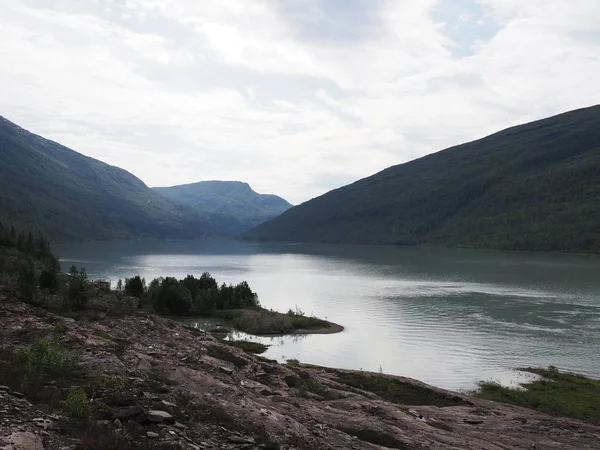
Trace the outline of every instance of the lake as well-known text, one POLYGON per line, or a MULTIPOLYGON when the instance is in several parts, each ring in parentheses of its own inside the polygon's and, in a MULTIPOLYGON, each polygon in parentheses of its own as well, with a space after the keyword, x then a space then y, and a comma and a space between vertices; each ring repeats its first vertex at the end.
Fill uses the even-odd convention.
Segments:
POLYGON ((468 250, 310 244, 258 243, 229 240, 145 240, 138 241, 99 242, 54 245, 64 270, 73 264, 86 268, 90 277, 107 279, 114 283, 119 279, 139 274, 148 280, 160 276, 183 277, 208 271, 220 282, 235 283, 246 280, 257 294, 263 306, 284 312, 292 308, 341 324, 347 329, 339 334, 254 339, 272 345, 264 356, 282 361, 293 358, 304 362, 333 367, 377 371, 415 378, 436 386, 456 390, 473 389, 478 380, 496 380, 507 384, 518 379, 514 367, 554 365, 600 379, 600 257, 592 255, 575 255, 468 250))

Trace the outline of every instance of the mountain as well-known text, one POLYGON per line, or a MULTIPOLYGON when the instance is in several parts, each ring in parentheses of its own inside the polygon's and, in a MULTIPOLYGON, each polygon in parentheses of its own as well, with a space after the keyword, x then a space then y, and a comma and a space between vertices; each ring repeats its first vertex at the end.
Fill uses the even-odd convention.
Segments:
POLYGON ((240 225, 239 233, 243 233, 264 222, 274 218, 293 206, 282 198, 274 195, 257 194, 247 183, 235 181, 204 181, 191 184, 168 187, 162 187, 154 188, 155 191, 174 201, 188 205, 199 211, 216 214, 237 219, 240 225))
POLYGON ((247 234, 248 238, 263 240, 335 242, 351 243, 455 246, 505 249, 600 252, 600 106, 594 106, 508 129, 480 140, 458 146, 403 164, 391 167, 374 175, 328 193, 289 210, 277 218, 261 225, 247 234))
POLYGON ((88 239, 95 240, 140 237, 197 237, 214 234, 218 230, 225 233, 237 225, 215 215, 201 214, 189 207, 177 204, 153 191, 129 172, 82 155, 61 145, 28 132, 0 116, 0 221, 33 231, 40 231, 55 239, 88 239))

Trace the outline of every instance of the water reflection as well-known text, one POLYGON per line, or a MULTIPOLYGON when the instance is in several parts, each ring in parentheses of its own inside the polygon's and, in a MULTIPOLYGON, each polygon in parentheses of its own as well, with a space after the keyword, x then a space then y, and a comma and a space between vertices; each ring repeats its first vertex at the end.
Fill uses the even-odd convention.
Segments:
MULTIPOLYGON (((92 276, 114 280, 139 274, 148 280, 158 276, 183 277, 208 271, 221 282, 236 283, 245 279, 259 295, 263 306, 281 311, 298 307, 307 313, 344 325, 346 329, 343 333, 331 335, 302 335, 286 337, 256 337, 237 332, 228 338, 245 339, 270 345, 264 356, 279 360, 294 359, 320 365, 388 372, 413 377, 438 386, 454 389, 470 389, 480 379, 513 380, 515 367, 550 364, 600 378, 600 258, 594 256, 491 252, 485 251, 360 246, 261 244, 231 241, 135 241, 122 243, 92 243, 59 246, 57 250, 66 268, 71 264, 84 265, 92 276)), ((197 320, 198 327, 209 327, 197 320)))

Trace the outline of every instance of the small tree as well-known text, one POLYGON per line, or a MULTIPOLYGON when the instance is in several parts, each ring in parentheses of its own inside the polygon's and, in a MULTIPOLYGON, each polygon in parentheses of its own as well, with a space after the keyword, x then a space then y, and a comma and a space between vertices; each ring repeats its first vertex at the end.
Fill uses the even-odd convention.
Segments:
POLYGON ((28 303, 32 303, 34 299, 37 285, 36 280, 34 262, 28 259, 22 262, 19 266, 18 286, 18 290, 22 301, 28 303))
POLYGON ((79 311, 85 309, 86 304, 88 299, 87 296, 88 279, 87 274, 84 268, 81 268, 78 272, 76 266, 72 266, 69 273, 69 279, 67 297, 67 308, 79 311))
POLYGON ((44 269, 40 275, 39 281, 40 289, 44 290, 45 288, 50 294, 54 295, 58 292, 59 282, 58 277, 56 271, 47 269, 44 269))
POLYGON ((140 299, 143 297, 146 291, 146 281, 138 275, 134 276, 136 277, 130 278, 125 278, 124 291, 126 295, 136 297, 140 299))
POLYGON ((119 279, 116 286, 116 290, 119 292, 122 292, 123 290, 123 283, 122 279, 119 279))

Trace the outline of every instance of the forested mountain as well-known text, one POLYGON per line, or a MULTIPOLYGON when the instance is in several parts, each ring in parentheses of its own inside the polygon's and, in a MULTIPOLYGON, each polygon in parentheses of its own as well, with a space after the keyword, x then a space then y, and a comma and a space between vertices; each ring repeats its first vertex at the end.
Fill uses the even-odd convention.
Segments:
POLYGON ((282 198, 274 195, 257 194, 247 183, 235 181, 204 181, 191 184, 168 187, 162 187, 154 188, 155 191, 177 202, 189 205, 199 211, 212 213, 237 219, 240 224, 239 233, 247 231, 260 224, 277 216, 293 206, 282 198))
POLYGON ((508 129, 480 140, 458 146, 388 169, 295 207, 273 220, 259 226, 246 235, 250 238, 268 240, 417 245, 432 245, 534 250, 587 251, 600 252, 600 106, 594 106, 508 129))
POLYGON ((187 206, 177 204, 153 191, 131 173, 82 155, 56 143, 35 135, 0 117, 0 221, 34 232, 40 231, 54 239, 109 239, 139 237, 199 237, 212 234, 217 230, 225 233, 239 226, 230 220, 207 214, 201 214, 187 206))

